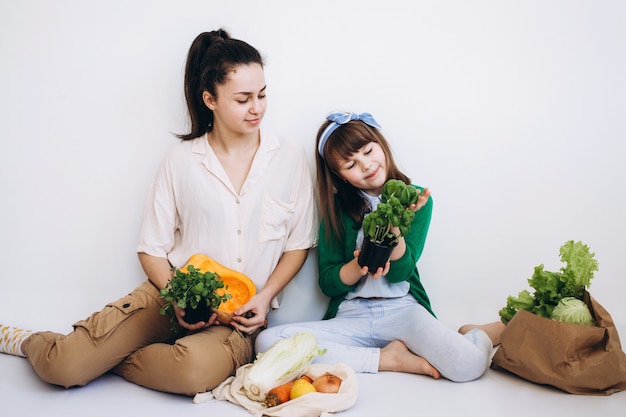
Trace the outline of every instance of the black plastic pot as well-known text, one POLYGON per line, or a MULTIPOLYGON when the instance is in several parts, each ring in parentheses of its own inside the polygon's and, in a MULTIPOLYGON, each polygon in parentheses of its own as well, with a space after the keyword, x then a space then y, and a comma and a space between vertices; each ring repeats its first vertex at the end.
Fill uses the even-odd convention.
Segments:
POLYGON ((209 318, 212 313, 212 309, 205 304, 199 304, 194 310, 190 307, 186 307, 185 312, 184 321, 190 324, 194 324, 201 321, 207 322, 209 318))
POLYGON ((397 241, 390 244, 386 244, 384 243, 380 244, 372 242, 369 239, 365 238, 361 247, 361 251, 358 260, 359 266, 367 266, 370 272, 373 273, 380 267, 384 268, 385 264, 389 259, 393 250, 398 243, 397 241))

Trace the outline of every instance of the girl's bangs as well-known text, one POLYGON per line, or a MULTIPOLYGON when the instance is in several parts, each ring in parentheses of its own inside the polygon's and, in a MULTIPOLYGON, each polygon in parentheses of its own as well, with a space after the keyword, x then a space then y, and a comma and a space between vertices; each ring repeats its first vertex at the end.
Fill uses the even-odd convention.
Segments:
POLYGON ((327 144, 325 152, 327 156, 327 162, 331 163, 336 168, 339 162, 347 160, 355 153, 368 143, 372 142, 372 138, 366 138, 362 135, 355 132, 349 132, 346 125, 344 128, 333 133, 332 140, 327 144), (329 158, 332 161, 328 161, 329 158))

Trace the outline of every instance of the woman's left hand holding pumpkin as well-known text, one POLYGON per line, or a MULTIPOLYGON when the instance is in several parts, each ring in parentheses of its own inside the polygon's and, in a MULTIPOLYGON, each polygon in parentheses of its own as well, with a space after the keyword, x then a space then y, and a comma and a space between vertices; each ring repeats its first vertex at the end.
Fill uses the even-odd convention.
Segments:
POLYGON ((233 313, 233 317, 230 324, 241 332, 249 334, 266 325, 267 321, 266 318, 269 307, 269 302, 266 302, 260 293, 254 296, 244 305, 233 313))

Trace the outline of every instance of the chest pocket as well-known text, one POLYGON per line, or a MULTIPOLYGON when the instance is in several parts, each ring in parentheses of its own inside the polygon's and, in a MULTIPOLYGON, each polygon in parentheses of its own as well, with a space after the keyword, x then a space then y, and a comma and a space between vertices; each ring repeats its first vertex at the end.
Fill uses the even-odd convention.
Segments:
POLYGON ((290 220, 294 212, 295 203, 289 203, 278 200, 264 193, 262 200, 259 229, 259 238, 260 242, 282 239, 286 238, 289 226, 290 220))

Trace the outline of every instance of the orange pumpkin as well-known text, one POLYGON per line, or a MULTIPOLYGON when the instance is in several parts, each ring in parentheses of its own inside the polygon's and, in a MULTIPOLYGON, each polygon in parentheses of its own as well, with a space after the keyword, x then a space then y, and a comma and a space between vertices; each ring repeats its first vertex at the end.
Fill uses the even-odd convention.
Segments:
POLYGON ((221 288, 216 291, 220 296, 226 293, 231 294, 231 299, 221 304, 216 311, 217 315, 217 319, 220 323, 227 324, 231 322, 233 312, 249 301, 256 293, 256 287, 252 280, 245 275, 239 272, 226 267, 208 256, 200 254, 194 254, 187 263, 181 270, 187 273, 187 266, 192 265, 203 273, 208 272, 216 273, 223 281, 227 289, 221 288))

